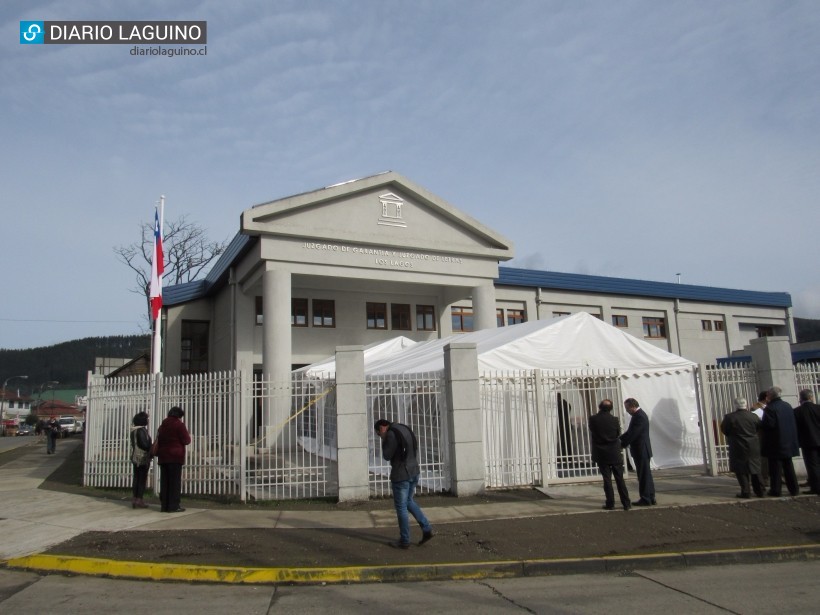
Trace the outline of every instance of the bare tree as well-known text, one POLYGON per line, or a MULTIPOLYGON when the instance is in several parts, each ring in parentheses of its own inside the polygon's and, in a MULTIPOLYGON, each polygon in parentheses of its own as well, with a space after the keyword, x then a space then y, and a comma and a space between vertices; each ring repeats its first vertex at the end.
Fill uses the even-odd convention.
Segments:
MULTIPOLYGON (((204 229, 197 224, 188 220, 183 214, 177 220, 165 221, 163 236, 164 263, 163 286, 183 283, 195 280, 206 270, 213 260, 224 252, 228 244, 227 240, 221 242, 209 240, 204 229)), ((153 252, 154 224, 147 222, 141 225, 141 240, 128 245, 115 247, 114 251, 120 261, 127 265, 135 273, 135 285, 129 290, 145 297, 148 321, 150 326, 150 284, 153 252)))

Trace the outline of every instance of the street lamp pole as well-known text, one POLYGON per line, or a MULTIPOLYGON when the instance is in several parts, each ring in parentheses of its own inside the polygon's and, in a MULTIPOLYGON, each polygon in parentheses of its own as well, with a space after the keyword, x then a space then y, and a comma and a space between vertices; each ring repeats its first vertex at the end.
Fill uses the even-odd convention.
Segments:
POLYGON ((2 397, 0 400, 0 424, 2 427, 2 433, 5 437, 5 415, 6 393, 6 389, 7 385, 11 380, 18 379, 28 379, 28 375, 21 375, 17 376, 11 376, 5 380, 2 386, 2 397))

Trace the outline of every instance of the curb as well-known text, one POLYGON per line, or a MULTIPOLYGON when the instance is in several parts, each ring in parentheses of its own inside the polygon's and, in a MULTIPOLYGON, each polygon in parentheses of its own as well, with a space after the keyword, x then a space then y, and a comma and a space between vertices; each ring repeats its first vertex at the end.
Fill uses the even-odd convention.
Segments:
POLYGON ((788 561, 806 561, 820 559, 820 543, 804 545, 728 550, 561 559, 406 565, 297 568, 286 567, 264 568, 150 563, 42 554, 9 559, 3 563, 7 568, 27 570, 42 573, 63 573, 135 580, 174 581, 235 584, 283 584, 294 585, 465 580, 600 573, 622 573, 640 569, 667 569, 714 565, 772 563, 788 561))

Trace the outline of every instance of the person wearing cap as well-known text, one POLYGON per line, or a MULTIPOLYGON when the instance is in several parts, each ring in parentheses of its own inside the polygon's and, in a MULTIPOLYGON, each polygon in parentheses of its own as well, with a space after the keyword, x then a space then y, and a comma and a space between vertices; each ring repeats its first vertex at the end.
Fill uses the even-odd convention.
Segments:
POLYGON ((734 404, 735 410, 725 416, 721 424, 721 431, 726 437, 728 442, 730 470, 735 474, 741 490, 736 497, 746 499, 750 498, 752 489, 757 497, 763 497, 764 490, 760 475, 761 464, 760 457, 760 442, 758 433, 761 428, 761 421, 756 414, 749 411, 746 398, 736 398, 734 404))
POLYGON ((624 478, 624 459, 619 437, 621 432, 619 419, 612 414, 613 402, 608 399, 603 399, 598 406, 598 413, 589 417, 588 422, 592 447, 591 452, 592 460, 597 463, 603 479, 603 486, 605 494, 605 502, 603 506, 604 510, 613 510, 615 506, 614 493, 612 482, 614 476, 620 500, 624 510, 629 510, 631 506, 629 493, 624 478))

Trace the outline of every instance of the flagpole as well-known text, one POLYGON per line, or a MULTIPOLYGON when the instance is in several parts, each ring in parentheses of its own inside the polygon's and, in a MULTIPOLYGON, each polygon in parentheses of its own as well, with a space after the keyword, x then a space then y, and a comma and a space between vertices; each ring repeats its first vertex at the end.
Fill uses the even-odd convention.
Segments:
MULTIPOLYGON (((160 308, 159 312, 153 322, 152 351, 152 373, 157 375, 161 370, 161 352, 162 348, 161 339, 161 316, 162 312, 160 308)), ((165 197, 161 194, 159 208, 159 228, 161 237, 164 221, 164 203, 165 197)), ((156 259, 157 256, 155 247, 153 258, 156 259)), ((161 283, 161 277, 159 281, 161 283)))

